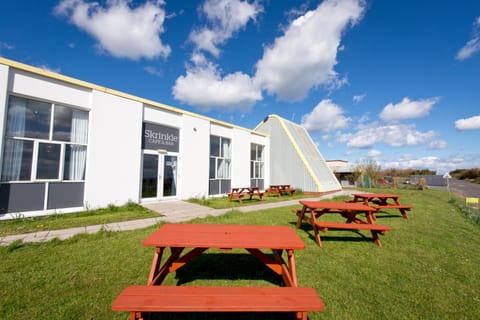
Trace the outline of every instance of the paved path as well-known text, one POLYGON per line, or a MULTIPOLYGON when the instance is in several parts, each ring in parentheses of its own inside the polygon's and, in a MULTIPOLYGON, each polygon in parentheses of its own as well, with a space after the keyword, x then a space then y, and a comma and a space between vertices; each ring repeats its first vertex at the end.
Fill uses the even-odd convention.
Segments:
MULTIPOLYGON (((183 201, 164 201, 141 205, 163 214, 163 216, 156 218, 144 219, 82 227, 58 230, 44 231, 32 233, 0 237, 0 245, 7 245, 15 241, 32 242, 45 242, 56 238, 62 240, 72 237, 75 235, 85 233, 90 234, 95 233, 101 230, 116 231, 131 230, 149 227, 163 221, 166 222, 181 222, 190 220, 196 218, 201 218, 209 216, 217 216, 227 213, 230 209, 215 209, 183 201)), ((234 209, 243 212, 250 212, 260 210, 293 205, 298 204, 299 199, 284 201, 254 205, 250 206, 237 207, 234 209)), ((355 190, 345 190, 330 194, 320 197, 320 199, 331 198, 335 196, 351 194, 355 190)))

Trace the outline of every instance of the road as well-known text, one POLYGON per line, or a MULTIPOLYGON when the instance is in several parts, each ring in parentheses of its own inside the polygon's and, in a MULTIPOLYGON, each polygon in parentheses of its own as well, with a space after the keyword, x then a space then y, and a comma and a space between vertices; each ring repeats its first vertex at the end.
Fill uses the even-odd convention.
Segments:
POLYGON ((479 197, 480 199, 480 184, 476 184, 468 182, 462 180, 452 179, 454 178, 450 179, 449 178, 449 183, 450 191, 459 195, 463 197, 479 197))

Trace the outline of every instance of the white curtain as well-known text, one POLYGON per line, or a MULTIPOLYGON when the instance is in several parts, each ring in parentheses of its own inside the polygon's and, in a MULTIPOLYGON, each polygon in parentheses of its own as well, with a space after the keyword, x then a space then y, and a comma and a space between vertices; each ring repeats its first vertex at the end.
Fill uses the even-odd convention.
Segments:
MULTIPOLYGON (((6 139, 5 143, 4 152, 4 160, 2 170, 2 181, 12 181, 19 180, 21 171, 23 150, 23 141, 6 139)), ((11 96, 9 104, 6 137, 23 137, 25 134, 25 124, 27 104, 27 100, 25 99, 11 96)))
MULTIPOLYGON (((71 150, 70 165, 68 175, 68 180, 83 180, 84 178, 86 159, 86 146, 80 145, 71 145, 71 150)), ((83 111, 73 110, 72 112, 71 135, 71 142, 76 143, 83 144, 87 144, 88 136, 88 113, 83 111)))
POLYGON ((176 191, 177 175, 177 157, 173 156, 169 158, 171 159, 170 160, 172 171, 172 181, 171 194, 172 196, 176 195, 176 191))

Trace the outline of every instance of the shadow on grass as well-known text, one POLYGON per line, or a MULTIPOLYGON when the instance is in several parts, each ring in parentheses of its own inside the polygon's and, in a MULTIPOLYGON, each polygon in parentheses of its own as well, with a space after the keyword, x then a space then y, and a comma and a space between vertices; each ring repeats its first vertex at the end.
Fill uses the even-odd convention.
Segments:
POLYGON ((273 272, 255 257, 247 253, 205 253, 193 260, 183 267, 177 270, 175 278, 179 281, 176 284, 181 285, 187 284, 196 280, 226 280, 230 281, 235 280, 258 280, 269 282, 276 286, 282 286, 283 282, 281 277, 273 272))

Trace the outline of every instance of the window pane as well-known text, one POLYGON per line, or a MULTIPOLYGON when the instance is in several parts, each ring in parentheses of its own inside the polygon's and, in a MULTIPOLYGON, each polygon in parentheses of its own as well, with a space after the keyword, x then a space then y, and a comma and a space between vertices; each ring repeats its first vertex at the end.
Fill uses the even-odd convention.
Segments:
POLYGON ((216 177, 215 173, 216 171, 216 158, 210 158, 209 173, 209 178, 211 179, 215 179, 216 177))
POLYGON ((2 174, 1 181, 9 181, 30 180, 31 175, 33 148, 33 141, 27 141, 7 139, 6 138, 3 157, 2 174))
POLYGON ((222 138, 222 151, 221 156, 225 158, 230 158, 230 140, 226 138, 222 138))
POLYGON ((88 128, 88 112, 83 111, 62 106, 55 105, 55 110, 53 134, 53 140, 57 140, 64 141, 80 143, 87 144, 88 128))
POLYGON ((25 137, 32 138, 49 139, 51 105, 47 103, 11 96, 9 100, 9 106, 7 118, 7 136, 25 137))
POLYGON ((250 178, 254 178, 255 177, 254 174, 254 169, 255 163, 256 162, 252 161, 250 163, 250 178))
POLYGON ((215 136, 210 136, 210 156, 220 156, 220 138, 215 136))
POLYGON ((250 159, 252 160, 256 160, 256 146, 255 144, 251 144, 251 155, 250 159))
POLYGON ((60 154, 61 146, 60 144, 44 143, 39 143, 38 154, 37 168, 37 172, 36 179, 58 179, 59 177, 60 154))
POLYGON ((225 160, 221 159, 218 159, 217 177, 218 178, 220 179, 225 178, 224 171, 225 173, 225 160))
POLYGON ((262 146, 258 146, 257 153, 257 160, 260 161, 264 161, 264 158, 263 153, 264 147, 262 146))
POLYGON ((87 150, 86 146, 76 145, 66 145, 65 152, 64 172, 63 179, 66 180, 85 180, 85 174, 86 154, 87 150))

